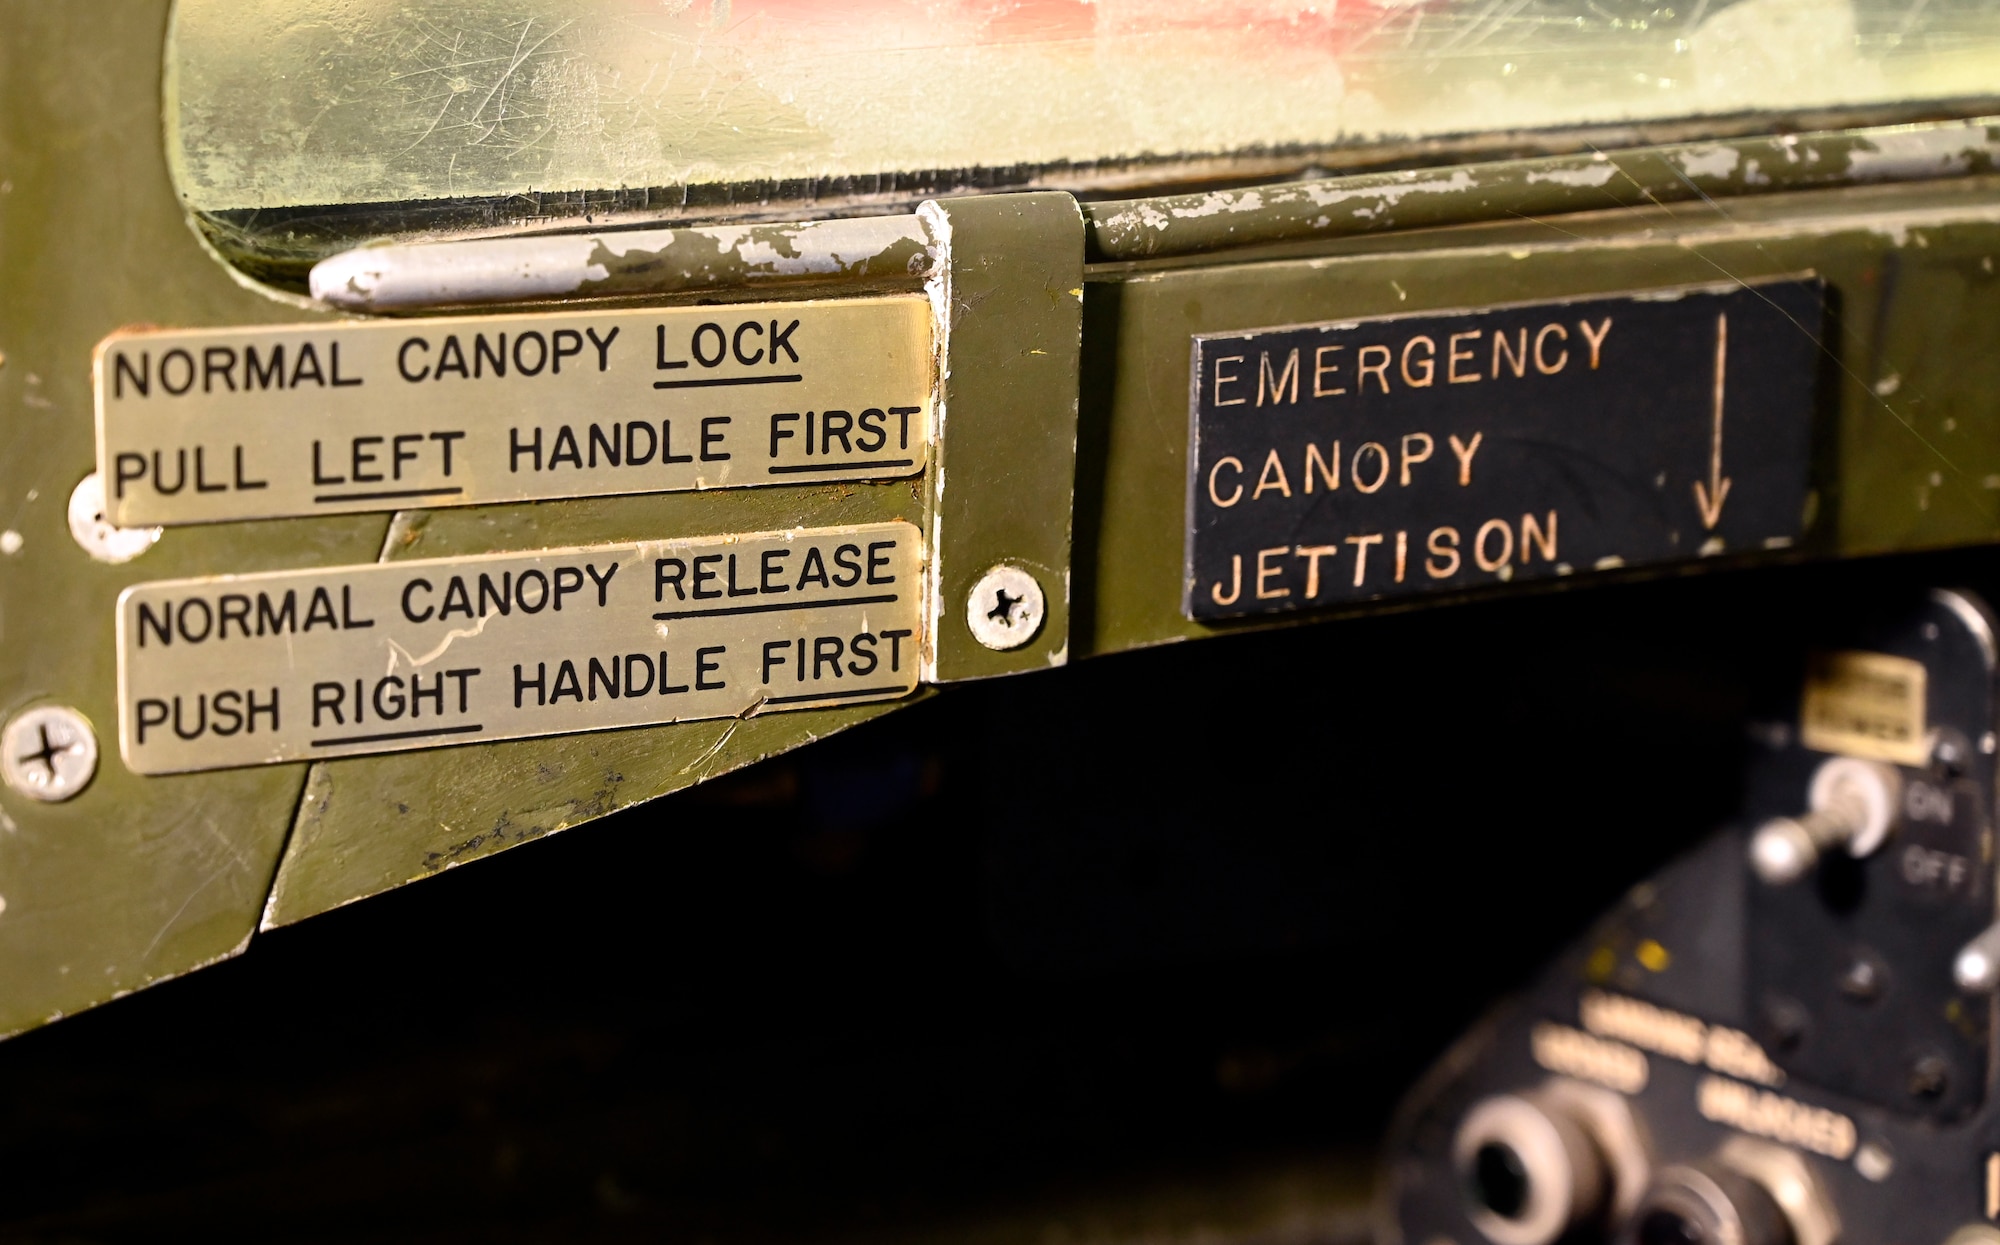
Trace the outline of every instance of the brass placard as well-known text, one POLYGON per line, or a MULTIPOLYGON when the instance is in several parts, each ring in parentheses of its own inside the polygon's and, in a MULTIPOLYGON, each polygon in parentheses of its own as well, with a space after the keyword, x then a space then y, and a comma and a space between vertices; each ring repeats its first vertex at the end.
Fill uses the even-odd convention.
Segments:
POLYGON ((1813 655, 1809 663, 1801 709, 1801 741, 1807 748, 1912 766, 1925 764, 1929 755, 1926 721, 1926 670, 1921 661, 1866 651, 1838 651, 1813 655))
POLYGON ((919 295, 827 301, 360 322, 246 329, 120 332, 99 343, 94 363, 98 463, 112 523, 144 526, 448 505, 905 476, 922 471, 928 451, 934 367, 929 304, 919 295))
POLYGON ((724 717, 900 697, 916 687, 922 546, 916 526, 887 523, 155 582, 127 588, 118 601, 120 752, 132 771, 157 774, 724 717))

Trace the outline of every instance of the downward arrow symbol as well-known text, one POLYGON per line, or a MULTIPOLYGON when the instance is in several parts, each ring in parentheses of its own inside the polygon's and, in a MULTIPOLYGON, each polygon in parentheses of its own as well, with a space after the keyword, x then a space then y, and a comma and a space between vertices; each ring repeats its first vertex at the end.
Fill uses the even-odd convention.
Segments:
POLYGON ((1708 482, 1695 481, 1693 490, 1705 530, 1712 530, 1718 525, 1732 480, 1722 475, 1722 465, 1727 334, 1727 314, 1719 314, 1717 319, 1710 474, 1708 482))

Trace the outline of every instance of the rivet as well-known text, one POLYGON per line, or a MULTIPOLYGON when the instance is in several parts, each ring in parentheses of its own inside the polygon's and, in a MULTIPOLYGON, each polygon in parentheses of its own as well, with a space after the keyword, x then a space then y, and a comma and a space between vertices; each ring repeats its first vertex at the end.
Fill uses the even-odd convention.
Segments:
POLYGON ((68 527, 77 544, 96 560, 114 564, 128 562, 150 549, 161 537, 163 529, 159 527, 123 528, 114 526, 105 519, 106 502, 101 477, 93 471, 80 481, 70 496, 67 511, 68 527))
POLYGON ((1783 1052, 1795 1051, 1804 1043, 1811 1029, 1810 1015, 1803 1005, 1792 999, 1779 996, 1766 997, 1762 1010, 1765 1029, 1771 1045, 1783 1052))
POLYGON ((1867 1180, 1877 1183, 1887 1179, 1894 1171, 1894 1157, 1885 1144, 1877 1141, 1870 1141, 1862 1144, 1856 1152, 1853 1160, 1856 1170, 1867 1180))
POLYGON ((1882 994, 1886 983, 1886 971, 1871 955, 1858 953, 1851 957, 1846 967, 1837 977, 1836 986, 1842 994, 1857 1002, 1871 1002, 1882 994))
POLYGON ((1932 763, 1948 777, 1961 777, 1969 769, 1971 749, 1969 741, 1955 731, 1935 731, 1931 757, 1932 763))
POLYGON ((1942 1096, 1948 1086, 1949 1066, 1943 1058, 1935 1055, 1926 1055, 1918 1058, 1909 1067, 1906 1087, 1911 1097, 1926 1098, 1936 1098, 1942 1096))

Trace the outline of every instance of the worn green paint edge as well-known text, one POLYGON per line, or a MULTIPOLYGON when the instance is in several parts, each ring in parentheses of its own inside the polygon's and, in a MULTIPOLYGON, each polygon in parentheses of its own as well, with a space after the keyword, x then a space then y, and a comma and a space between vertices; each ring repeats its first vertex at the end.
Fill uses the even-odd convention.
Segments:
POLYGON ((1676 144, 1617 151, 1349 176, 1262 187, 1085 205, 1088 251, 1092 263, 1132 262, 1276 243, 1323 240, 1504 219, 1747 196, 1827 187, 1963 177, 1992 171, 2000 151, 2000 116, 1965 121, 1676 144))

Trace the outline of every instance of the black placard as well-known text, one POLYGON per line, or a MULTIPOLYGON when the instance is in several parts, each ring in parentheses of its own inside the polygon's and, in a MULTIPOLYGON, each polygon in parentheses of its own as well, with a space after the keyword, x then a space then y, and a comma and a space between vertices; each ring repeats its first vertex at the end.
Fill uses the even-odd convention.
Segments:
POLYGON ((1192 343, 1186 614, 1199 621, 1788 546, 1802 535, 1825 290, 1817 278, 1769 282, 1199 336, 1192 343))

